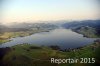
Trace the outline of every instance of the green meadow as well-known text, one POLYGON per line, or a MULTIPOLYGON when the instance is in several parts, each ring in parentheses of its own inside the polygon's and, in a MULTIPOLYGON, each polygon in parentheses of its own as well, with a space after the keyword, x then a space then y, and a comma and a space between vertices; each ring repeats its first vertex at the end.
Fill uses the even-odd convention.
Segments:
POLYGON ((96 42, 92 44, 81 48, 71 49, 69 51, 65 51, 55 50, 54 48, 42 46, 42 47, 37 46, 29 44, 22 44, 10 47, 5 48, 1 48, 0 50, 1 52, 5 52, 3 56, 2 55, 2 60, 0 60, 1 61, 3 65, 16 65, 23 66, 21 65, 30 66, 48 66, 46 65, 51 66, 68 66, 66 65, 71 66, 80 66, 80 65, 84 66, 95 65, 97 63, 99 63, 100 57, 98 53, 100 53, 100 42, 96 42), (61 59, 66 58, 64 59, 69 58, 95 58, 96 61, 94 65, 92 62, 91 64, 85 63, 81 63, 83 64, 79 63, 74 63, 70 64, 70 63, 59 64, 55 63, 55 64, 50 61, 51 58, 63 58, 61 59))

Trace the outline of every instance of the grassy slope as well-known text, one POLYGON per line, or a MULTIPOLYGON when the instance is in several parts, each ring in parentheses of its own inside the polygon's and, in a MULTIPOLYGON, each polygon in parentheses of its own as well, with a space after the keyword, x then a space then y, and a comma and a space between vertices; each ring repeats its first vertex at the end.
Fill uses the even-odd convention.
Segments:
MULTIPOLYGON (((100 63, 100 57, 98 55, 98 49, 100 50, 100 48, 97 48, 100 46, 100 43, 96 42, 98 43, 95 43, 91 45, 78 49, 72 50, 69 52, 64 52, 56 50, 50 49, 52 48, 44 47, 39 47, 32 45, 26 45, 28 44, 14 46, 10 48, 10 51, 5 54, 2 60, 4 63, 5 64, 11 64, 11 65, 15 64, 13 65, 17 64, 21 65, 25 64, 27 66, 31 65, 36 66, 34 65, 39 66, 48 66, 46 65, 51 66, 67 66, 65 65, 72 66, 70 65, 76 66, 80 65, 79 63, 75 64, 58 64, 60 65, 56 64, 51 64, 50 62, 50 58, 83 58, 81 57, 86 58, 95 58, 93 57, 97 58, 97 61, 98 59, 100 63)), ((89 65, 87 64, 80 64, 84 66, 89 65)))
POLYGON ((25 31, 13 32, 5 32, 1 34, 0 35, 0 44, 10 41, 8 39, 17 37, 21 37, 28 36, 35 33, 44 32, 50 31, 50 29, 33 29, 30 31, 25 31))
POLYGON ((93 38, 99 38, 100 36, 99 34, 98 36, 96 29, 91 27, 86 27, 88 26, 84 27, 80 27, 72 30, 78 33, 82 34, 86 37, 93 38))

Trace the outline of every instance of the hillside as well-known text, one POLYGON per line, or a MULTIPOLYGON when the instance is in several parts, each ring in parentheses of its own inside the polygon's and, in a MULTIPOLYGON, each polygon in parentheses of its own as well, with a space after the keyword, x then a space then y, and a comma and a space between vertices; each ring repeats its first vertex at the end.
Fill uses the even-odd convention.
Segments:
POLYGON ((74 31, 84 35, 84 36, 93 38, 98 37, 100 37, 100 20, 87 20, 83 21, 76 21, 68 23, 66 23, 62 25, 64 28, 71 29, 74 31))
POLYGON ((15 24, 11 24, 10 26, 0 25, 0 44, 4 43, 5 42, 10 41, 8 39, 16 37, 21 37, 28 36, 35 33, 44 32, 49 32, 51 30, 58 28, 57 26, 52 24, 46 23, 47 24, 43 23, 19 23, 15 24))
POLYGON ((61 51, 54 49, 53 49, 49 47, 43 47, 45 46, 40 47, 28 44, 17 45, 12 47, 2 48, 0 48, 0 65, 3 66, 10 66, 8 65, 12 66, 16 66, 14 65, 21 66, 48 66, 46 65, 53 66, 81 66, 79 65, 86 66, 93 66, 97 63, 99 63, 100 57, 99 55, 100 51, 100 41, 96 41, 96 42, 88 46, 82 47, 83 48, 78 48, 66 51, 61 51), (94 63, 90 63, 88 64, 87 62, 85 63, 80 64, 82 63, 71 63, 73 64, 69 63, 59 63, 61 64, 55 63, 55 64, 50 62, 51 57, 52 58, 95 58, 96 61, 94 65, 94 63))

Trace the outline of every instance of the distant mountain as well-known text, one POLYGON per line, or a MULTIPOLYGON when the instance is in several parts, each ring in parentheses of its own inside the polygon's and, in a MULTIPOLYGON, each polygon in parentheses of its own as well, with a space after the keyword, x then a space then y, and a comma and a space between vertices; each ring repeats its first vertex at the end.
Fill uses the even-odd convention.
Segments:
POLYGON ((87 26, 96 28, 100 28, 100 20, 86 20, 82 21, 73 21, 69 23, 64 23, 62 26, 66 28, 70 28, 77 27, 87 26))
POLYGON ((7 27, 1 24, 0 25, 0 29, 5 28, 7 27))
POLYGON ((5 32, 13 32, 24 31, 28 31, 34 29, 34 28, 39 29, 53 29, 57 28, 57 26, 53 24, 47 23, 14 23, 8 26, 0 25, 0 33, 5 32))
POLYGON ((74 21, 69 23, 65 23, 61 26, 65 28, 72 29, 74 31, 84 35, 84 36, 91 37, 100 37, 100 20, 86 20, 82 21, 74 21))

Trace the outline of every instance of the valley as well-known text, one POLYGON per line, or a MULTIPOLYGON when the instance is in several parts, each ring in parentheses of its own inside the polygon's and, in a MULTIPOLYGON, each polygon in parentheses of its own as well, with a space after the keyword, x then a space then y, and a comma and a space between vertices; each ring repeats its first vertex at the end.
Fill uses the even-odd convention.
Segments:
POLYGON ((26 23, 22 24, 10 25, 12 26, 6 26, 0 25, 0 46, 5 46, 5 43, 8 46, 4 47, 0 48, 0 66, 11 66, 15 65, 22 66, 41 66, 39 65, 45 66, 49 65, 50 66, 85 66, 93 66, 100 63, 100 56, 99 58, 100 50, 100 34, 99 25, 99 20, 97 21, 94 20, 93 22, 89 21, 76 22, 64 23, 59 26, 58 24, 54 25, 55 24, 46 24, 42 23, 38 24, 30 24, 26 23), (50 61, 51 58, 95 58, 95 63, 93 64, 84 63, 82 64, 78 63, 70 64, 71 63, 65 64, 51 64, 50 61), (8 47, 7 48, 10 44, 13 46, 8 47), (29 40, 29 44, 28 42, 29 40), (17 45, 16 43, 17 41, 17 45), (14 44, 15 42, 15 46, 14 44), (39 44, 40 42, 40 46, 39 44), (97 40, 94 40, 95 39, 97 40), (23 43, 20 43, 21 42, 23 43))

